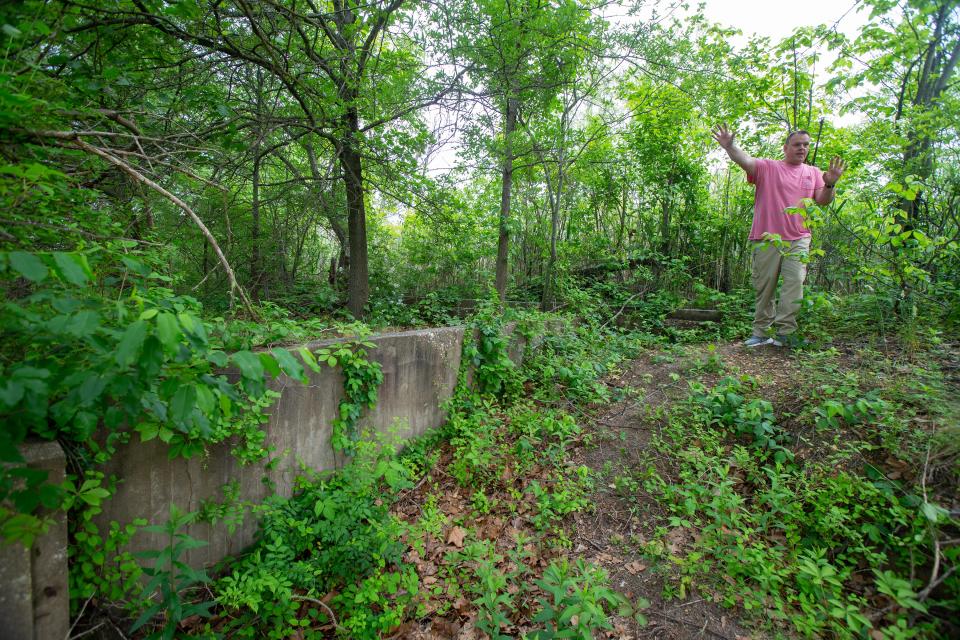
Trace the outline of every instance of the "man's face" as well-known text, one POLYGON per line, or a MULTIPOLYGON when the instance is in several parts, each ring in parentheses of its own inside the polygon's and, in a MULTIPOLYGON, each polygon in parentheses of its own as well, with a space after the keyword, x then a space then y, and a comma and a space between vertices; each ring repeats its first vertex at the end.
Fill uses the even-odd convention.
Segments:
POLYGON ((803 164, 808 154, 811 140, 809 135, 805 134, 794 134, 784 146, 784 155, 786 163, 796 165, 803 164))

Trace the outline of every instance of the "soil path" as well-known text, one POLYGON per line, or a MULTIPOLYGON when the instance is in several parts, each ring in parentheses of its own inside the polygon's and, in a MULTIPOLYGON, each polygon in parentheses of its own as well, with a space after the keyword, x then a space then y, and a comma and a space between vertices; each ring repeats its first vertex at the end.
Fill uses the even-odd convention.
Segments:
MULTIPOLYGON (((646 542, 653 539, 656 520, 662 522, 662 508, 637 489, 636 475, 641 467, 656 466, 649 443, 658 428, 658 420, 650 417, 658 410, 669 410, 670 404, 686 396, 693 380, 710 386, 726 375, 750 374, 760 382, 762 395, 776 404, 782 389, 791 387, 791 377, 797 374, 796 362, 790 351, 768 346, 748 350, 738 343, 720 344, 712 351, 705 345, 694 345, 672 350, 651 352, 625 365, 620 374, 608 378, 607 384, 626 398, 604 407, 596 407, 591 417, 582 416, 582 422, 592 435, 595 446, 580 449, 577 464, 587 465, 598 474, 594 513, 578 515, 572 538, 575 552, 607 569, 613 586, 633 600, 644 597, 652 603, 646 613, 649 625, 635 628, 637 638, 669 639, 712 638, 739 640, 753 637, 739 621, 737 611, 723 608, 695 591, 682 600, 663 598, 667 567, 657 566, 642 556, 638 549, 646 542)), ((674 543, 682 548, 684 541, 678 538, 674 543)))

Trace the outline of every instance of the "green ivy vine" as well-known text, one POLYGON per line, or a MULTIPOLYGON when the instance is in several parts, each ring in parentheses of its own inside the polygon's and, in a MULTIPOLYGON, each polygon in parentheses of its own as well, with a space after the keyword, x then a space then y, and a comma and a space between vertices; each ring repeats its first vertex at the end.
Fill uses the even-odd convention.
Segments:
POLYGON ((74 251, 0 251, 0 289, 6 294, 0 306, 0 429, 0 539, 29 545, 48 529, 53 511, 70 511, 71 597, 83 600, 94 592, 121 597, 138 578, 136 563, 120 551, 138 523, 107 532, 98 531, 92 520, 112 493, 111 481, 98 470, 127 442, 157 440, 167 444, 169 457, 192 457, 218 442, 233 442, 233 454, 244 463, 268 456, 262 424, 277 394, 267 389, 265 377, 283 374, 306 381, 302 363, 282 347, 256 353, 244 349, 228 355, 212 325, 201 319, 202 307, 196 299, 172 292, 173 280, 163 274, 159 257, 137 252, 137 242, 123 240, 80 246, 74 251), (51 483, 46 472, 28 467, 20 450, 27 441, 58 441, 67 453, 68 473, 65 483, 51 483), (231 367, 239 376, 227 374, 231 367))
MULTIPOLYGON (((331 367, 339 366, 343 377, 344 396, 338 407, 338 416, 333 420, 332 427, 331 444, 334 450, 353 455, 359 435, 358 423, 365 409, 375 408, 378 397, 378 388, 384 379, 380 363, 367 360, 368 350, 374 348, 375 344, 358 337, 358 338, 322 348, 312 353, 306 347, 302 347, 299 352, 303 359, 313 371, 319 372, 323 363, 331 367)), ((369 330, 362 326, 355 326, 361 336, 366 335, 369 330)))
POLYGON ((482 395, 499 398, 515 393, 519 387, 519 380, 516 366, 509 356, 509 339, 504 334, 504 318, 495 299, 484 303, 468 324, 462 354, 462 363, 472 370, 472 378, 475 389, 482 395))

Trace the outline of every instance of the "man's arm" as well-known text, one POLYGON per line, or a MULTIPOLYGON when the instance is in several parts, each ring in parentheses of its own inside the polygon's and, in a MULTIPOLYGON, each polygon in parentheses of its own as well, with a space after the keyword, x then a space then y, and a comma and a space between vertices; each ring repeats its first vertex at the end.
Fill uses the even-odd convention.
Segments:
POLYGON ((751 156, 734 144, 734 132, 725 124, 715 126, 712 130, 713 137, 721 147, 725 150, 729 157, 745 171, 748 177, 753 178, 756 174, 756 159, 751 156))
POLYGON ((831 203, 835 196, 835 185, 842 175, 845 168, 845 164, 841 158, 835 156, 831 159, 828 171, 823 174, 824 185, 820 190, 816 192, 814 200, 819 206, 825 206, 831 203))

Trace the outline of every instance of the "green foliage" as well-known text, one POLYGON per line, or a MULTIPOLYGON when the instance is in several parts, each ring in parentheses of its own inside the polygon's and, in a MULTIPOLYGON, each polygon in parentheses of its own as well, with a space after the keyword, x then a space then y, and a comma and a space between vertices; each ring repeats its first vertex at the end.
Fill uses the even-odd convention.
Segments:
POLYGON ((485 303, 471 319, 464 342, 462 361, 472 368, 473 383, 480 394, 502 399, 517 393, 518 380, 515 366, 508 353, 508 339, 503 330, 504 320, 498 309, 498 303, 494 300, 485 303))
MULTIPOLYGON (((0 459, 10 463, 0 473, 0 499, 12 499, 17 511, 3 513, 4 530, 27 543, 41 525, 34 514, 40 505, 54 506, 56 490, 43 485, 39 476, 22 466, 18 446, 28 438, 57 439, 84 468, 105 462, 123 444, 138 434, 140 441, 158 439, 168 445, 170 457, 196 455, 211 444, 232 439, 235 453, 243 460, 259 459, 269 454, 263 447, 263 412, 277 395, 265 390, 265 376, 283 373, 302 380, 304 368, 282 347, 269 352, 240 351, 230 356, 219 349, 213 327, 200 318, 201 304, 191 297, 176 295, 167 287, 170 279, 154 270, 151 256, 131 253, 131 242, 92 247, 84 252, 0 252, 0 278, 7 291, 20 290, 3 303, 0 378, 0 414, 6 426, 0 438, 0 459), (231 363, 240 370, 240 381, 232 382, 220 370, 231 363), (26 498, 19 480, 25 480, 36 500, 26 498)), ((81 489, 79 494, 84 500, 91 494, 81 489)))
POLYGON ((548 598, 538 600, 542 610, 534 617, 534 622, 543 624, 544 628, 528 637, 543 640, 562 638, 593 639, 595 631, 613 629, 607 618, 607 612, 616 611, 622 614, 629 614, 631 610, 629 603, 621 594, 609 588, 606 573, 601 569, 589 565, 580 560, 574 565, 564 560, 549 565, 540 580, 535 583, 548 594, 548 598))
MULTIPOLYGON (((406 546, 400 541, 402 527, 389 513, 389 500, 398 490, 412 486, 408 469, 395 457, 393 448, 377 442, 361 440, 356 443, 353 463, 326 479, 309 475, 300 478, 297 491, 292 498, 272 497, 255 509, 262 522, 257 544, 249 554, 235 562, 227 575, 217 582, 218 602, 239 617, 235 632, 240 637, 286 638, 291 620, 298 620, 299 593, 315 599, 335 589, 341 594, 330 603, 339 609, 339 623, 352 637, 374 638, 400 624, 417 587, 417 575, 400 560, 406 546)), ((315 623, 318 612, 307 624, 315 623)))
POLYGON ((475 595, 473 602, 478 606, 477 627, 493 640, 504 640, 509 637, 500 631, 511 624, 507 616, 515 608, 514 599, 507 591, 508 584, 518 576, 509 576, 496 567, 504 558, 495 552, 495 546, 492 541, 485 540, 472 543, 465 548, 462 554, 453 554, 451 561, 474 565, 474 580, 468 583, 467 590, 475 595))
POLYGON ((475 409, 469 413, 452 415, 447 427, 451 434, 450 444, 454 449, 454 459, 451 469, 453 476, 461 486, 482 488, 499 477, 505 462, 506 445, 502 441, 502 435, 499 422, 488 411, 475 409))
POLYGON ((335 450, 353 454, 359 435, 358 424, 364 409, 371 409, 377 405, 377 389, 383 379, 381 364, 367 360, 367 349, 374 348, 374 343, 358 338, 319 349, 312 354, 306 347, 302 347, 299 352, 309 367, 318 372, 322 363, 332 367, 339 366, 343 377, 344 397, 338 405, 338 417, 334 419, 332 426, 331 444, 335 450))
POLYGON ((611 399, 609 390, 602 381, 603 377, 615 371, 620 362, 636 356, 644 344, 648 344, 653 340, 649 335, 625 332, 590 322, 574 324, 561 317, 553 317, 538 338, 536 347, 525 359, 523 372, 527 380, 535 384, 536 398, 549 402, 561 398, 576 402, 603 402, 611 399))
POLYGON ((747 436, 755 447, 771 453, 775 462, 782 463, 793 459, 793 453, 784 446, 785 435, 775 423, 776 420, 771 402, 760 399, 746 399, 743 394, 748 390, 752 382, 749 378, 738 379, 727 376, 715 387, 708 391, 696 382, 691 386, 693 393, 692 398, 707 411, 707 423, 725 429, 731 429, 737 436, 747 436))
POLYGON ((166 534, 168 544, 162 549, 137 553, 136 557, 154 562, 153 567, 145 567, 142 572, 151 578, 144 587, 143 598, 157 601, 144 610, 131 628, 132 633, 149 623, 158 614, 162 612, 164 616, 163 626, 146 637, 173 640, 180 622, 194 615, 203 618, 209 617, 213 601, 189 599, 190 591, 199 589, 210 582, 204 571, 191 568, 181 559, 186 551, 206 545, 207 541, 197 540, 179 530, 194 521, 193 514, 182 514, 171 504, 170 516, 166 524, 143 527, 143 531, 166 534))
MULTIPOLYGON (((0 5, 0 288, 0 537, 29 545, 44 530, 49 509, 71 510, 71 594, 128 601, 139 570, 123 550, 132 528, 97 532, 91 520, 111 489, 96 469, 123 445, 162 441, 171 456, 196 456, 222 442, 244 463, 270 456, 262 426, 275 394, 266 389, 266 376, 304 380, 304 368, 340 367, 345 391, 332 431, 335 449, 357 455, 362 415, 375 404, 382 374, 362 336, 300 357, 277 345, 317 338, 332 324, 312 314, 338 312, 350 276, 353 312, 362 313, 368 252, 374 294, 367 311, 375 326, 449 323, 463 298, 482 296, 496 260, 506 258, 511 296, 557 304, 581 318, 533 332, 542 315, 519 316, 517 334, 545 339, 523 370, 509 360, 499 303, 485 305, 472 322, 462 361, 473 377, 451 404, 452 472, 478 511, 497 510, 491 491, 506 471, 542 463, 551 471, 520 494, 536 501, 537 527, 549 531, 582 504, 587 479, 556 468, 581 434, 570 416, 512 405, 524 391, 546 404, 617 400, 599 381, 646 342, 732 339, 747 332, 750 313, 748 228, 754 193, 737 167, 714 170, 705 144, 714 121, 742 121, 742 146, 755 156, 777 156, 782 125, 811 127, 825 115, 818 163, 836 152, 850 161, 835 206, 803 208, 816 243, 802 319, 808 336, 849 335, 918 352, 953 342, 960 317, 958 217, 956 14, 950 2, 867 0, 868 24, 852 39, 827 26, 803 28, 777 44, 758 37, 739 47, 700 14, 615 24, 599 4, 480 1, 419 6, 347 4, 341 20, 305 13, 298 3, 127 2, 101 5, 28 0, 0 5), (470 162, 440 177, 425 153, 439 147, 420 111, 427 104, 457 116, 470 162), (60 487, 24 464, 18 448, 30 438, 60 442, 68 452, 70 480, 60 487), (676 330, 664 316, 687 300, 723 312, 722 324, 676 330), (254 318, 233 318, 234 277, 257 301, 254 318), (823 88, 814 81, 823 44, 841 51, 823 88), (832 126, 836 103, 859 124, 832 126), (487 109, 464 109, 482 87, 487 109), (500 230, 510 239, 508 255, 496 257, 500 230), (646 333, 624 332, 609 326, 620 319, 646 333), (495 203, 505 195, 511 208, 501 221, 495 203), (634 64, 607 66, 626 50, 634 64), (511 162, 513 185, 500 183, 511 162)), ((908 413, 926 410, 904 379, 928 379, 912 369, 893 373, 907 399, 873 394, 864 380, 831 380, 809 390, 809 406, 782 413, 737 379, 697 391, 687 418, 711 451, 682 446, 687 468, 671 517, 682 528, 709 514, 733 531, 741 500, 762 499, 791 542, 783 565, 752 530, 779 540, 780 529, 743 521, 739 552, 761 587, 742 581, 751 607, 767 607, 777 592, 806 634, 866 631, 851 576, 873 573, 884 604, 921 614, 903 554, 928 559, 933 534, 953 526, 936 501, 903 495, 905 485, 880 477, 872 454, 931 449, 956 457, 957 428, 943 429, 932 443, 917 438, 908 413), (832 470, 794 460, 795 422, 836 440, 832 470), (743 478, 752 494, 707 472, 698 455, 743 478), (826 524, 804 526, 790 499, 826 524), (895 550, 873 540, 885 520, 895 550)), ((386 634, 407 602, 399 595, 413 583, 403 566, 348 551, 359 571, 336 583, 369 610, 338 621, 342 634, 386 634)), ((272 634, 302 606, 280 572, 259 577, 272 634)), ((381 471, 388 486, 432 466, 423 451, 381 471)), ((376 537, 357 523, 382 513, 355 514, 339 503, 330 516, 362 539, 376 537)), ((485 573, 488 631, 498 633, 499 577, 485 573)), ((907 638, 915 629, 888 615, 875 632, 907 638)), ((203 510, 210 520, 240 518, 229 498, 203 510)), ((334 623, 322 608, 308 607, 298 630, 334 623)), ((711 558, 706 552, 681 567, 689 581, 711 558)), ((709 356, 696 370, 720 373, 724 363, 709 356)))
POLYGON ((460 322, 453 313, 463 293, 448 288, 438 291, 430 291, 421 298, 408 304, 402 300, 373 296, 370 305, 370 314, 366 321, 371 326, 380 327, 446 326, 460 322))
POLYGON ((251 505, 240 499, 240 482, 235 480, 222 486, 221 491, 223 496, 223 500, 210 499, 201 501, 200 507, 196 515, 196 521, 201 522, 208 522, 215 525, 220 522, 226 523, 228 535, 233 535, 236 530, 242 523, 251 505))
POLYGON ((234 317, 229 318, 217 317, 208 320, 213 327, 211 333, 217 337, 221 349, 228 351, 253 350, 267 345, 286 344, 315 340, 327 333, 346 328, 339 322, 333 322, 329 318, 305 317, 294 316, 288 309, 268 301, 262 301, 255 309, 261 317, 257 320, 234 317))
MULTIPOLYGON (((390 513, 394 499, 437 461, 439 454, 434 448, 448 438, 453 456, 447 468, 459 484, 473 489, 473 507, 481 513, 515 512, 518 505, 488 498, 488 492, 502 491, 509 478, 538 468, 539 479, 509 493, 516 501, 529 501, 535 526, 552 537, 551 546, 561 547, 566 539, 561 525, 568 514, 588 509, 592 481, 586 468, 569 466, 569 450, 583 439, 583 432, 571 415, 525 403, 510 404, 502 385, 489 385, 486 395, 463 385, 450 405, 450 422, 444 429, 410 444, 399 457, 390 443, 360 439, 353 444, 353 459, 342 469, 330 475, 304 472, 291 498, 273 496, 251 509, 261 523, 256 543, 247 555, 232 561, 214 585, 221 632, 234 637, 286 638, 292 631, 316 639, 332 628, 345 637, 375 638, 390 634, 413 614, 421 590, 416 567, 404 560, 411 546, 422 553, 425 536, 441 537, 450 520, 439 508, 436 493, 426 499, 419 522, 407 526, 390 513)), ((492 637, 504 636, 520 596, 529 590, 528 539, 520 535, 508 560, 489 542, 470 542, 438 573, 448 588, 462 590, 478 609, 478 626, 492 637)), ((567 605, 582 610, 579 632, 609 628, 605 613, 614 605, 599 573, 585 565, 561 580, 556 587, 568 590, 567 605)), ((308 368, 339 366, 366 355, 365 344, 359 339, 299 354, 308 368)), ((237 521, 247 506, 234 500, 236 487, 226 486, 223 502, 208 502, 196 517, 208 521, 237 521)), ((270 372, 260 359, 241 356, 236 363, 251 376, 260 366, 270 372)), ((536 319, 526 318, 514 330, 528 339, 536 338, 536 319)), ((588 349, 576 335, 568 337, 570 347, 588 355, 588 349)), ((543 620, 547 629, 556 634, 559 613, 543 620)), ((161 606, 186 606, 186 593, 181 601, 166 596, 161 606)), ((510 376, 530 375, 513 370, 510 376)), ((614 349, 603 352, 612 359, 614 349)))
MULTIPOLYGON (((662 439, 653 442, 658 450, 671 453, 677 465, 671 482, 652 472, 644 478, 644 488, 659 499, 670 514, 666 521, 670 528, 696 530, 698 539, 687 549, 647 546, 651 553, 661 554, 676 570, 676 581, 667 587, 666 594, 683 597, 695 583, 701 590, 714 590, 725 604, 760 613, 772 629, 788 625, 803 636, 859 637, 871 630, 893 638, 904 630, 900 620, 904 611, 925 612, 928 606, 918 595, 919 581, 906 578, 917 571, 916 559, 927 557, 933 540, 943 535, 939 528, 956 526, 937 505, 918 498, 909 489, 892 482, 868 464, 861 475, 855 472, 864 453, 873 450, 875 445, 856 441, 855 429, 862 428, 879 439, 901 409, 878 391, 864 392, 850 374, 830 373, 830 359, 811 354, 828 376, 810 379, 806 386, 832 397, 806 414, 809 425, 839 431, 830 456, 810 456, 794 461, 793 440, 777 423, 773 407, 767 401, 751 397, 755 387, 749 379, 726 378, 710 391, 694 384, 688 403, 672 413, 662 439), (879 601, 889 603, 884 616, 870 614, 879 601), (873 580, 862 575, 869 568, 873 580)), ((890 455, 903 455, 901 439, 888 441, 890 455)), ((928 634, 933 627, 925 620, 917 628, 928 634)))
POLYGON ((102 502, 109 498, 111 492, 103 486, 103 473, 95 471, 87 471, 78 487, 76 478, 68 477, 63 486, 65 497, 62 507, 70 512, 69 525, 71 540, 68 550, 70 565, 69 578, 71 605, 75 609, 84 602, 96 596, 115 602, 128 602, 131 611, 140 611, 146 604, 141 594, 143 570, 133 555, 124 548, 136 532, 148 523, 142 519, 136 519, 131 523, 122 526, 115 521, 110 522, 108 531, 104 532, 94 524, 93 518, 102 512, 102 502))
POLYGON ((346 585, 342 593, 333 598, 333 604, 341 606, 348 614, 342 622, 342 627, 348 637, 374 640, 388 634, 405 620, 411 602, 419 587, 419 579, 414 567, 405 565, 395 571, 377 571, 357 584, 346 585))
POLYGON ((593 485, 586 467, 580 466, 569 475, 561 475, 551 487, 545 488, 535 480, 526 488, 536 502, 536 511, 532 516, 531 520, 538 531, 550 531, 559 532, 556 526, 563 518, 569 514, 587 510, 593 502, 587 497, 593 485))

